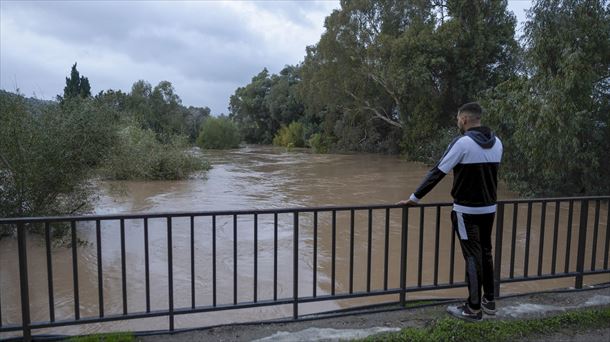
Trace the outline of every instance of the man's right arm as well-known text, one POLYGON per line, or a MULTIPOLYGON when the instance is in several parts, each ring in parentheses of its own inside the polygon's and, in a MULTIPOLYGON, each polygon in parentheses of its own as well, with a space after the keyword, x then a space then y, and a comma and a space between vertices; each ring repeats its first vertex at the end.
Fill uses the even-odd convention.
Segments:
POLYGON ((461 144, 458 143, 460 138, 456 138, 449 146, 441 159, 435 167, 431 169, 418 187, 408 200, 417 203, 441 181, 459 162, 463 156, 463 152, 461 144))

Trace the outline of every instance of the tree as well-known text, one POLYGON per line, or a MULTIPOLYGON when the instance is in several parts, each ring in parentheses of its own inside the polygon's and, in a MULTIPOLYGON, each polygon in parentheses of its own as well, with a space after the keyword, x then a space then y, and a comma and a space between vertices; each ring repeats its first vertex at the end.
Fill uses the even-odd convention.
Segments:
POLYGON ((83 98, 87 98, 91 96, 91 89, 88 78, 80 75, 77 69, 77 63, 75 62, 71 69, 71 76, 66 78, 66 85, 64 88, 64 93, 63 97, 58 96, 58 100, 63 103, 63 101, 78 97, 83 98))
POLYGON ((98 167, 107 154, 115 139, 113 126, 106 111, 94 106, 92 101, 76 98, 66 102, 61 106, 50 104, 33 111, 22 96, 0 94, 0 180, 0 216, 4 217, 72 214, 85 211, 89 208, 91 192, 87 182, 91 171, 98 167))
POLYGON ((254 143, 271 144, 275 131, 280 127, 270 119, 269 109, 265 102, 265 98, 269 93, 273 82, 270 77, 268 70, 265 67, 259 74, 252 78, 251 83, 236 90, 234 95, 231 96, 229 108, 230 112, 230 117, 237 125, 244 140, 249 143, 254 143))
POLYGON ((205 120, 201 128, 200 134, 197 139, 197 143, 201 148, 208 149, 230 149, 239 147, 240 139, 238 128, 229 118, 223 116, 219 117, 211 117, 205 120))
POLYGON ((490 91, 486 99, 486 105, 490 110, 490 118, 510 147, 507 151, 503 175, 518 192, 530 195, 558 195, 601 194, 610 192, 610 160, 607 152, 610 148, 610 6, 599 0, 540 0, 535 2, 529 13, 524 32, 526 72, 490 91))
POLYGON ((377 150, 396 151, 399 144, 413 159, 424 153, 422 141, 430 142, 444 137, 445 128, 451 125, 456 108, 463 103, 475 99, 479 93, 509 78, 515 66, 514 56, 517 45, 514 39, 515 18, 506 8, 506 1, 460 0, 446 1, 358 0, 341 2, 341 9, 333 12, 325 21, 326 30, 317 44, 308 48, 302 67, 302 83, 299 87, 305 106, 305 117, 319 117, 326 135, 336 136, 338 145, 351 150, 377 150))

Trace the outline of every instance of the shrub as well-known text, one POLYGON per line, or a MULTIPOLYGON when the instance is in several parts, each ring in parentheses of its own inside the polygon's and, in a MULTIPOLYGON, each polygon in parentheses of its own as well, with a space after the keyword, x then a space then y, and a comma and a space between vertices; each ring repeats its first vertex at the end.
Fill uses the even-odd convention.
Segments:
POLYGON ((293 122, 286 126, 282 126, 275 136, 273 140, 273 144, 278 146, 289 147, 305 147, 304 132, 303 124, 298 122, 293 122))
POLYGON ((237 126, 228 118, 222 116, 217 118, 211 117, 205 120, 201 128, 197 141, 197 145, 205 149, 230 149, 239 147, 240 140, 241 140, 237 126))
MULTIPOLYGON (((54 103, 37 103, 36 107, 29 105, 22 96, 3 92, 0 96, 0 173, 0 217, 60 215, 86 212, 90 207, 90 198, 92 190, 88 183, 91 172, 106 156, 113 143, 115 129, 107 122, 108 113, 92 105, 91 101, 77 98, 64 103, 61 107, 54 103)), ((0 235, 12 233, 6 228, 0 235)))
POLYGON ((324 154, 329 152, 332 143, 331 139, 327 136, 321 133, 316 133, 312 135, 308 141, 308 145, 313 149, 314 153, 320 153, 324 154))
POLYGON ((186 178, 193 172, 208 169, 208 165, 198 156, 187 153, 188 143, 188 137, 176 135, 164 138, 168 143, 160 143, 153 131, 148 129, 142 129, 131 125, 119 130, 117 143, 112 150, 109 158, 101 169, 102 176, 108 179, 121 180, 174 180, 186 178))

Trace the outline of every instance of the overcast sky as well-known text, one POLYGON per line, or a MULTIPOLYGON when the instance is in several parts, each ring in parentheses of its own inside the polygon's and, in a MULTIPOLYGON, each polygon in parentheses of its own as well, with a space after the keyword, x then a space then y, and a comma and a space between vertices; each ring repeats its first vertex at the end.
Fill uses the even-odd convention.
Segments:
MULTIPOLYGON (((277 73, 287 64, 295 65, 303 60, 306 46, 317 43, 323 31, 324 18, 340 5, 338 0, 318 1, 111 1, 28 1, 0 0, 0 88, 10 91, 20 90, 23 95, 52 100, 57 94, 61 94, 73 63, 78 62, 78 71, 89 79, 94 94, 107 89, 120 89, 128 93, 133 83, 141 78, 154 85, 163 80, 170 81, 186 106, 209 106, 214 114, 227 113, 228 100, 237 87, 247 84, 251 78, 265 67, 272 73, 277 73)), ((522 1, 509 1, 509 7, 521 23, 525 18, 524 10, 530 7, 530 0, 522 1)))

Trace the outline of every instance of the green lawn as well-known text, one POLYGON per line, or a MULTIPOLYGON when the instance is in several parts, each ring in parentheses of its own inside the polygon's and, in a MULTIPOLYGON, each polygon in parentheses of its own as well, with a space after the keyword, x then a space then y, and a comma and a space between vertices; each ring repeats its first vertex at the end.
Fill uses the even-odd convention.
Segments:
POLYGON ((610 308, 601 308, 567 312, 551 317, 540 319, 514 320, 485 320, 481 322, 471 323, 449 317, 436 320, 429 326, 425 328, 405 328, 399 332, 375 335, 361 341, 463 341, 471 342, 480 341, 509 341, 518 340, 523 337, 529 336, 550 334, 561 330, 580 331, 598 328, 610 328, 610 308))

